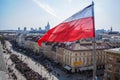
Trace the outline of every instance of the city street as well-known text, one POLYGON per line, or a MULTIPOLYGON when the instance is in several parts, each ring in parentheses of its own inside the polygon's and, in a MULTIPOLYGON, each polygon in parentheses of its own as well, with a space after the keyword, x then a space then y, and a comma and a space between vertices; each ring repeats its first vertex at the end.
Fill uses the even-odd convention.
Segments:
MULTIPOLYGON (((44 77, 48 78, 48 80, 73 80, 72 77, 72 75, 67 75, 60 70, 56 68, 55 67, 52 73, 48 73, 48 71, 43 67, 45 66, 43 66, 37 62, 36 62, 30 58, 24 55, 13 50, 11 46, 13 46, 7 41, 6 40, 7 49, 11 51, 11 53, 15 54, 19 56, 19 60, 20 59, 27 64, 28 64, 28 66, 32 69, 37 72, 44 77), (59 77, 58 75, 59 73, 59 77)), ((25 80, 23 76, 19 73, 16 71, 16 75, 18 73, 19 74, 18 79, 20 80, 25 80), (20 76, 20 79, 19 78, 20 76)), ((11 65, 12 64, 10 59, 8 59, 7 64, 11 65)), ((9 56, 8 57, 9 54, 4 57, 8 58, 9 56)), ((14 64, 13 67, 10 68, 14 68, 14 64)))
MULTIPOLYGON (((29 57, 28 57, 25 55, 15 51, 12 49, 12 44, 11 46, 10 42, 6 41, 6 45, 8 46, 6 46, 8 50, 10 50, 12 54, 14 54, 18 55, 19 59, 23 61, 25 63, 33 70, 36 72, 38 72, 41 76, 42 74, 42 77, 47 79, 48 80, 92 80, 92 77, 87 77, 87 75, 85 74, 78 74, 80 73, 73 74, 69 74, 63 71, 56 67, 53 68, 53 66, 49 66, 52 70, 52 72, 48 72, 48 70, 42 65, 38 62, 29 57)), ((25 76, 20 75, 22 74, 18 72, 20 71, 18 71, 14 68, 14 64, 13 66, 12 63, 10 59, 9 58, 10 55, 8 54, 4 54, 4 55, 6 59, 7 65, 12 65, 10 67, 13 69, 18 78, 18 80, 27 80, 23 77, 25 76)), ((98 79, 98 80, 102 80, 102 77, 101 77, 99 78, 98 79)), ((47 63, 52 64, 50 62, 47 63)))
MULTIPOLYGON (((23 61, 25 63, 33 70, 36 72, 38 72, 41 76, 42 74, 42 77, 47 79, 48 80, 92 80, 92 77, 89 77, 89 79, 87 79, 86 74, 78 74, 80 73, 73 74, 69 74, 63 71, 56 67, 53 68, 53 66, 48 66, 52 69, 52 72, 48 72, 48 70, 42 65, 38 62, 29 57, 28 57, 25 55, 15 51, 12 49, 12 44, 11 46, 10 42, 6 41, 6 48, 13 54, 18 55, 19 59, 23 61)), ((11 61, 10 56, 10 54, 6 53, 8 52, 4 50, 5 52, 3 55, 4 56, 7 67, 8 69, 9 67, 12 71, 13 69, 12 73, 16 73, 15 74, 17 78, 17 80, 26 80, 26 78, 22 75, 24 74, 22 74, 15 68, 15 64, 11 61)), ((7 79, 9 80, 13 80, 15 79, 11 76, 11 72, 8 76, 7 74, 7 79)), ((51 64, 48 60, 47 63, 49 63, 51 65, 51 64)), ((102 78, 97 79, 100 80, 102 80, 102 78)), ((100 70, 99 72, 101 72, 100 70)))
MULTIPOLYGON (((38 63, 34 61, 30 58, 24 55, 14 51, 11 49, 11 45, 8 41, 6 42, 7 48, 9 51, 10 49, 12 53, 18 55, 19 56, 19 60, 20 58, 24 63, 28 64, 29 67, 36 72, 37 72, 44 77, 50 78, 48 79, 50 80, 57 80, 57 78, 53 75, 49 74, 45 68, 41 65, 38 63)), ((18 80, 26 80, 20 73, 19 74, 17 70, 15 70, 15 73, 17 74, 18 80), (20 78, 19 79, 19 77, 20 77, 20 78)), ((8 54, 9 55, 5 55, 6 61, 7 59, 7 64, 10 65, 12 64, 11 60, 9 59, 10 55, 8 54)), ((13 69, 14 68, 15 69, 13 64, 11 67, 13 69)))
POLYGON ((5 60, 3 56, 3 51, 2 46, 0 41, 0 80, 6 80, 8 74, 7 73, 6 66, 5 65, 5 61, 3 60, 5 60))

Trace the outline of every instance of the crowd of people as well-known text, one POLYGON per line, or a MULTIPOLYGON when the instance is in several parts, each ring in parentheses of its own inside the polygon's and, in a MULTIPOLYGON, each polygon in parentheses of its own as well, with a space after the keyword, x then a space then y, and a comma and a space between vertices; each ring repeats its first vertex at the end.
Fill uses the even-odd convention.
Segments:
POLYGON ((30 68, 26 65, 28 64, 22 63, 24 62, 20 60, 17 55, 13 54, 11 54, 10 58, 15 65, 15 68, 21 72, 21 74, 23 74, 27 80, 46 80, 45 78, 41 78, 43 77, 38 73, 34 71, 30 68))

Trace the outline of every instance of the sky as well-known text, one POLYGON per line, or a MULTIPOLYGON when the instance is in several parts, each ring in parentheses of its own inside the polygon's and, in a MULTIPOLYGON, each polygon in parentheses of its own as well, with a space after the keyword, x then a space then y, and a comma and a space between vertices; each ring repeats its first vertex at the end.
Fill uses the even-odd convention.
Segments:
POLYGON ((94 4, 95 22, 95 28, 98 29, 103 29, 107 30, 111 28, 112 27, 114 31, 120 31, 120 0, 0 0, 0 30, 14 30, 18 29, 19 26, 21 30, 22 29, 25 27, 27 27, 27 29, 34 28, 38 29, 40 26, 43 30, 49 21, 51 28, 57 25, 63 21, 67 18, 79 11, 83 9, 85 7, 89 5, 94 1, 95 6, 94 4))

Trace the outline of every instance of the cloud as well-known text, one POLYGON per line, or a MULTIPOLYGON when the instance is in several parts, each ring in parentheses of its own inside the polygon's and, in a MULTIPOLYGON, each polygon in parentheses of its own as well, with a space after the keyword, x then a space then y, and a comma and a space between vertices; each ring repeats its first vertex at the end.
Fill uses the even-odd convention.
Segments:
POLYGON ((31 0, 33 1, 41 8, 50 14, 59 19, 61 18, 59 17, 55 14, 55 12, 48 4, 41 2, 37 0, 31 0))

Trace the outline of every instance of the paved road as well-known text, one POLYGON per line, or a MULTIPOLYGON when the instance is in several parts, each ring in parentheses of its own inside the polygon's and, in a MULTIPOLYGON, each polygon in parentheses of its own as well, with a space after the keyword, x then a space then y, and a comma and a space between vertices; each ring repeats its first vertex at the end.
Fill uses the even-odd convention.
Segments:
MULTIPOLYGON (((14 72, 17 77, 17 80, 26 80, 26 78, 15 68, 15 64, 11 61, 10 56, 10 54, 4 54, 5 59, 6 57, 5 63, 6 61, 7 67, 8 67, 13 70, 13 74, 14 72)), ((8 77, 7 76, 8 80, 13 80, 13 77, 9 76, 8 77)), ((10 72, 9 75, 11 74, 10 72)))
POLYGON ((6 68, 4 59, 3 54, 3 52, 1 42, 0 43, 0 71, 2 71, 6 72, 6 68))
MULTIPOLYGON (((7 40, 6 43, 7 46, 6 46, 8 50, 9 50, 13 53, 11 54, 15 54, 19 56, 17 57, 25 63, 28 64, 29 67, 36 72, 37 72, 41 75, 43 76, 41 77, 47 77, 48 79, 49 80, 59 80, 57 77, 52 74, 47 73, 49 72, 43 67, 45 66, 43 66, 37 62, 36 62, 30 58, 22 54, 15 51, 10 47, 12 46, 7 40)), ((22 80, 26 80, 24 79, 22 79, 22 80)), ((19 79, 18 78, 18 80, 19 80, 19 79)), ((21 79, 20 79, 20 80, 21 80, 21 79)))
POLYGON ((7 80, 6 77, 7 74, 5 73, 7 72, 5 62, 4 60, 2 47, 1 42, 0 43, 0 80, 7 80))

